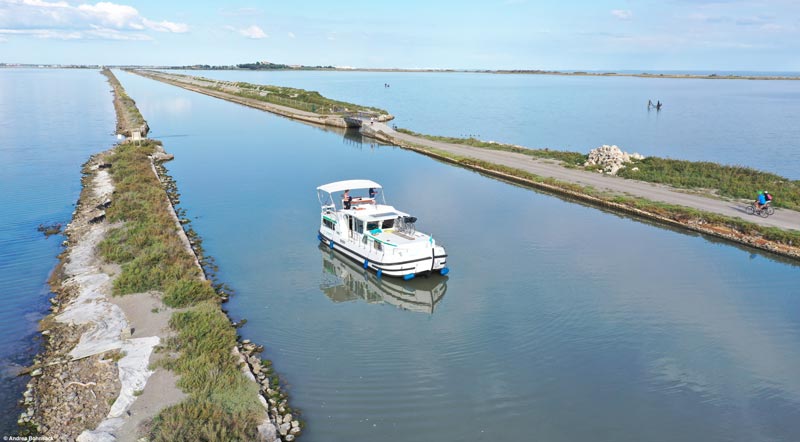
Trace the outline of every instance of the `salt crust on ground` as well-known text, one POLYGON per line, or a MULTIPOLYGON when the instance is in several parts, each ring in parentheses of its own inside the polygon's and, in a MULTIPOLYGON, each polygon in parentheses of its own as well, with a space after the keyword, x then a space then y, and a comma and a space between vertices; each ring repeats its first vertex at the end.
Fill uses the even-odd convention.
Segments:
MULTIPOLYGON (((160 338, 156 336, 123 339, 122 334, 129 326, 124 314, 120 308, 106 300, 112 289, 110 276, 101 271, 95 252, 98 244, 104 237, 108 229, 106 224, 99 223, 90 227, 80 242, 71 248, 68 262, 63 269, 68 278, 63 285, 75 287, 78 295, 56 319, 61 322, 90 326, 70 354, 75 360, 117 349, 123 356, 118 362, 119 376, 121 387, 120 394, 112 406, 105 420, 94 430, 86 430, 76 439, 82 442, 115 440, 114 432, 124 424, 126 413, 136 398, 135 392, 143 389, 149 377, 153 372, 148 369, 149 360, 154 347, 159 344, 160 338)), ((113 184, 107 171, 100 169, 93 180, 94 195, 101 199, 110 198, 113 190, 113 184)))

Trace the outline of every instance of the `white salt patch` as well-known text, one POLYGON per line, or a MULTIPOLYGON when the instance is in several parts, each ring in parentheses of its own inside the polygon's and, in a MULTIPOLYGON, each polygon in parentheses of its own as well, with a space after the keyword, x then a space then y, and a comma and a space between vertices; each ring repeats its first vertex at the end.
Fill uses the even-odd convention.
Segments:
POLYGON ((112 180, 109 173, 105 170, 99 170, 94 179, 93 188, 94 193, 96 197, 101 198, 110 196, 114 188, 112 180))
POLYGON ((79 342, 72 350, 70 354, 74 359, 78 359, 112 350, 122 348, 121 332, 127 327, 127 322, 121 309, 107 301, 102 291, 103 287, 110 288, 110 278, 103 273, 92 275, 83 275, 73 279, 80 287, 79 295, 56 319, 61 322, 70 323, 89 326, 88 330, 82 334, 79 342))
POLYGON ((160 339, 157 335, 148 337, 133 339, 128 339, 123 342, 122 351, 127 355, 119 361, 118 365, 121 384, 121 391, 119 396, 113 405, 108 416, 110 418, 122 416, 130 407, 137 397, 133 394, 138 390, 143 390, 148 379, 153 372, 148 369, 149 360, 155 346, 159 344, 160 339))
POLYGON ((80 442, 104 442, 116 440, 115 433, 124 425, 126 413, 136 399, 135 392, 144 388, 148 379, 153 372, 148 369, 149 360, 154 346, 161 342, 158 336, 125 340, 121 349, 126 355, 118 363, 121 386, 120 394, 114 403, 106 419, 101 422, 95 430, 86 430, 76 439, 80 442))
MULTIPOLYGON (((96 247, 105 235, 107 228, 103 223, 90 227, 80 242, 71 248, 68 261, 63 268, 67 277, 63 285, 75 286, 78 294, 56 318, 60 322, 84 325, 88 325, 88 330, 82 334, 78 344, 70 353, 73 358, 78 359, 117 349, 121 350, 123 356, 118 362, 119 375, 121 390, 106 419, 93 431, 85 431, 78 437, 78 441, 112 441, 116 439, 113 434, 125 423, 125 414, 137 397, 133 393, 143 389, 148 379, 153 372, 148 369, 149 359, 155 346, 160 342, 160 338, 156 336, 122 340, 121 336, 129 326, 122 309, 106 300, 112 289, 111 278, 100 270, 95 253, 96 247)), ((101 169, 95 176, 93 189, 96 196, 101 198, 110 196, 113 191, 113 184, 107 171, 101 169)))

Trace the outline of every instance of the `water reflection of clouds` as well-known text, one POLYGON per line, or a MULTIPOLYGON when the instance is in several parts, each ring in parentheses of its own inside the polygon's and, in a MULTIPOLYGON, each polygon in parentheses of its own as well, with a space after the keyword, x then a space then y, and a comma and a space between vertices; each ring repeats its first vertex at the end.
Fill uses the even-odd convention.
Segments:
POLYGON ((191 112, 192 106, 192 101, 189 97, 181 96, 175 96, 171 97, 161 97, 157 100, 142 100, 142 102, 138 104, 143 115, 147 118, 146 116, 152 114, 168 114, 174 116, 183 116, 191 112))
POLYGON ((635 238, 637 231, 651 227, 632 222, 622 226, 612 226, 608 223, 602 223, 608 234, 605 240, 595 240, 586 253, 574 255, 572 262, 579 274, 593 279, 596 293, 603 296, 593 296, 604 319, 613 324, 640 329, 643 340, 655 339, 662 342, 650 348, 663 348, 661 352, 649 355, 653 360, 646 365, 656 383, 671 379, 673 388, 684 388, 720 399, 741 400, 758 396, 762 385, 768 384, 781 391, 787 400, 800 404, 800 353, 796 334, 780 332, 793 329, 793 325, 774 310, 749 308, 746 293, 756 293, 761 283, 714 260, 726 258, 714 255, 713 249, 698 250, 690 243, 697 239, 669 232, 662 237, 630 241, 625 255, 608 255, 591 250, 612 250, 614 240, 623 237, 612 229, 623 229, 635 238), (608 279, 607 275, 619 274, 619 268, 627 268, 625 280, 608 279), (671 251, 663 254, 661 247, 671 251))
MULTIPOLYGON (((562 288, 570 287, 572 278, 580 279, 579 287, 591 286, 591 295, 571 300, 573 310, 592 309, 596 312, 573 313, 576 321, 600 317, 597 333, 623 333, 658 350, 644 351, 640 380, 662 395, 683 391, 702 396, 701 402, 743 404, 752 399, 778 394, 793 403, 800 403, 800 358, 797 334, 779 332, 793 329, 792 319, 768 309, 750 310, 746 293, 758 293, 745 272, 731 268, 732 258, 745 252, 729 247, 713 247, 704 239, 685 235, 533 192, 483 180, 465 180, 457 176, 474 173, 456 168, 445 171, 450 179, 431 177, 424 166, 416 170, 414 179, 395 190, 400 200, 413 201, 414 214, 426 214, 420 221, 447 247, 454 275, 483 267, 475 262, 503 258, 507 247, 524 248, 537 255, 546 255, 549 259, 537 263, 539 271, 570 272, 551 274, 562 288), (474 212, 464 213, 463 198, 448 198, 457 193, 471 195, 474 212), (455 230, 471 239, 449 237, 449 224, 466 223, 455 230), (457 266, 464 254, 470 254, 468 261, 457 266), (467 181, 477 184, 464 188, 467 181)), ((474 280, 472 289, 493 294, 521 288, 490 278, 474 280)), ((476 312, 492 308, 481 297, 468 306, 456 304, 452 308, 476 312)), ((778 277, 773 293, 778 293, 787 279, 778 277)), ((773 262, 767 264, 769 271, 779 271, 773 262)), ((611 340, 610 346, 627 345, 611 340)))

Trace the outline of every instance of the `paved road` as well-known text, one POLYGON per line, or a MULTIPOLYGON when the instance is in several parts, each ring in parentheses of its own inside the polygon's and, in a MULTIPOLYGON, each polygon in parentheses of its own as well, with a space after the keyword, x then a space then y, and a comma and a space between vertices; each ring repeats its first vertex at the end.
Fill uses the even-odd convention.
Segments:
POLYGON ((566 168, 551 160, 540 159, 516 153, 434 141, 398 132, 383 123, 376 122, 371 125, 373 130, 382 131, 392 138, 430 147, 465 157, 469 157, 523 170, 544 177, 548 177, 567 182, 590 186, 596 189, 645 198, 649 200, 684 206, 732 217, 738 217, 761 225, 789 229, 800 229, 800 212, 778 208, 772 216, 765 218, 745 214, 744 208, 748 201, 740 200, 725 200, 709 197, 664 185, 633 180, 577 169, 566 168))

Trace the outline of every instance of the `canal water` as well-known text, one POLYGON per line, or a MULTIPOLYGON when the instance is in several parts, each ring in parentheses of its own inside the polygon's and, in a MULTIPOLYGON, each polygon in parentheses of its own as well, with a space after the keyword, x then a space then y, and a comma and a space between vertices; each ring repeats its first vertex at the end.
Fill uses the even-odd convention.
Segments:
POLYGON ((14 431, 20 410, 15 406, 24 389, 25 377, 15 377, 19 369, 30 364, 39 347, 37 323, 46 312, 50 295, 47 279, 56 264, 64 236, 57 235, 47 238, 36 228, 41 224, 66 224, 70 219, 81 188, 81 166, 90 155, 109 148, 114 141, 115 118, 110 88, 105 78, 95 70, 0 69, 0 297, 3 307, 0 311, 0 433, 10 435, 14 431))
MULTIPOLYGON (((307 125, 122 72, 118 76, 167 150, 177 156, 167 167, 180 185, 182 205, 220 267, 219 277, 237 291, 226 307, 234 319, 247 318, 241 336, 266 345, 265 352, 288 384, 293 405, 303 410, 306 441, 528 440, 707 441, 796 440, 800 428, 800 267, 770 256, 705 237, 675 231, 519 187, 401 149, 307 125), (430 233, 448 249, 451 274, 408 284, 387 278, 380 281, 317 244, 319 217, 315 188, 321 184, 351 178, 370 178, 384 184, 387 201, 419 218, 418 229, 430 233)), ((451 115, 441 114, 441 122, 451 124, 451 115)))
POLYGON ((226 80, 297 87, 317 91, 330 98, 386 109, 397 117, 393 124, 425 134, 477 138, 517 144, 529 147, 586 152, 602 144, 616 144, 626 151, 671 158, 742 165, 777 173, 795 180, 800 178, 800 157, 798 153, 800 126, 794 122, 800 111, 800 81, 772 81, 684 79, 457 73, 339 72, 318 71, 181 71, 186 74, 226 80), (665 103, 660 113, 646 108, 648 100, 665 103))

